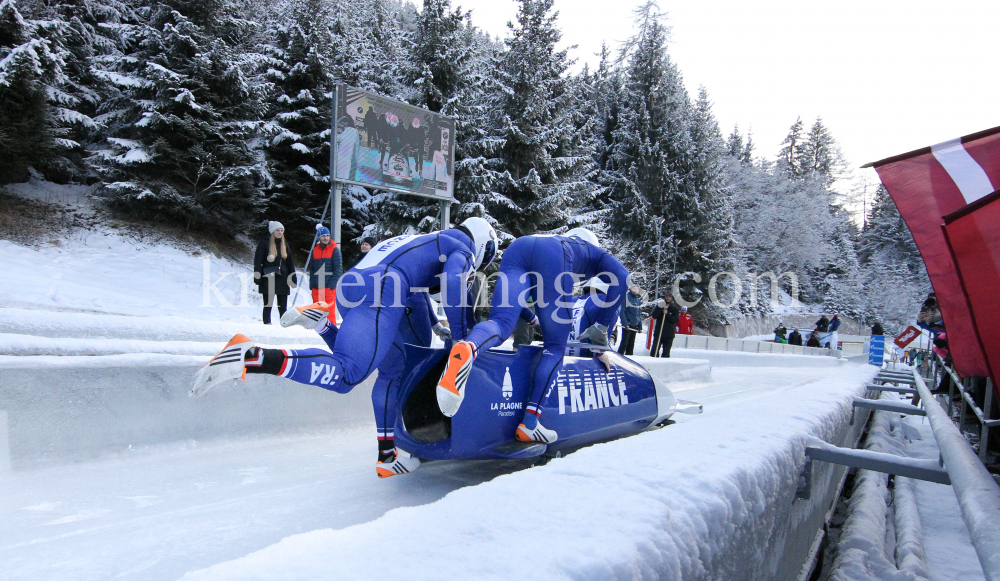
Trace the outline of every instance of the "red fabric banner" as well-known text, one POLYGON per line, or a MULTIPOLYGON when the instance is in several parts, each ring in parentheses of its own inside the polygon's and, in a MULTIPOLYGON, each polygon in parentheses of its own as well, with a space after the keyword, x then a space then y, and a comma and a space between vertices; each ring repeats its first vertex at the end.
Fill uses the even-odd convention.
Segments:
MULTIPOLYGON (((995 386, 1000 387, 1000 331, 1000 192, 994 194, 954 215, 946 217, 945 232, 971 308, 972 317, 977 334, 987 356, 987 361, 995 386)), ((948 337, 950 345, 951 335, 949 331, 948 337)))
POLYGON ((943 230, 944 216, 951 214, 992 193, 1000 183, 1000 127, 878 162, 873 164, 887 190, 896 204, 922 255, 943 317, 953 361, 958 372, 964 376, 985 376, 989 374, 986 357, 975 331, 971 310, 943 230))

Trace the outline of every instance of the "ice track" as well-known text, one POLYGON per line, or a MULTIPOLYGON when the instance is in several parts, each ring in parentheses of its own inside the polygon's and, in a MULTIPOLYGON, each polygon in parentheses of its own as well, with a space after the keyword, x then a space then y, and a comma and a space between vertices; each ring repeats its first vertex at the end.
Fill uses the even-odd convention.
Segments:
MULTIPOLYGON (((164 446, 111 458, 18 472, 0 478, 0 558, 6 580, 176 579, 188 572, 240 557, 269 546, 289 536, 319 529, 340 529, 377 519, 393 508, 429 504, 459 488, 476 485, 500 475, 530 467, 530 461, 437 462, 424 465, 412 475, 381 480, 374 475, 375 440, 373 423, 371 428, 262 439, 164 446)), ((680 422, 702 421, 710 417, 738 413, 745 404, 763 394, 778 394, 816 381, 818 369, 743 368, 715 368, 715 382, 671 385, 679 396, 705 403, 705 416, 677 416, 680 422)))
POLYGON ((2 577, 9 580, 176 579, 189 571, 238 557, 280 541, 284 537, 321 528, 342 528, 376 519, 392 508, 431 503, 457 488, 481 483, 498 475, 530 466, 527 462, 430 463, 405 478, 377 479, 374 470, 374 428, 303 436, 220 443, 143 452, 122 457, 17 473, 0 479, 0 560, 4 569, 2 577))

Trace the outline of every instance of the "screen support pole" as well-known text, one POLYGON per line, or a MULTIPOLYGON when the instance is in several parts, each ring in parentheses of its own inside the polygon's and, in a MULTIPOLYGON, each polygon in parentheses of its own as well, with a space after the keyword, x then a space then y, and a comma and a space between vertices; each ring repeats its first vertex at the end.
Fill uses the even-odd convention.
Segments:
POLYGON ((441 223, 441 230, 447 230, 450 226, 450 201, 440 201, 440 213, 442 218, 441 223))
POLYGON ((342 227, 342 195, 343 185, 339 182, 335 182, 334 186, 333 201, 333 211, 332 220, 334 239, 338 246, 342 245, 341 235, 342 227))

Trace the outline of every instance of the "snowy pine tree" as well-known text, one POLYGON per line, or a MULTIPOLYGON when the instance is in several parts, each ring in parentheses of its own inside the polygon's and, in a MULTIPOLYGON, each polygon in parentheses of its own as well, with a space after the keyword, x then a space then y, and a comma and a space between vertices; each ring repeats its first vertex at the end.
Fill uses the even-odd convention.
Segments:
POLYGON ((106 181, 101 191, 112 206, 137 215, 165 219, 191 227, 211 228, 230 233, 244 231, 259 207, 258 179, 263 170, 248 144, 259 123, 262 112, 258 88, 248 82, 237 61, 236 45, 246 33, 247 22, 236 17, 235 6, 224 1, 166 0, 153 3, 149 23, 143 26, 135 41, 135 52, 124 59, 126 77, 118 82, 127 86, 127 110, 118 114, 116 127, 110 132, 103 149, 97 151, 95 162, 106 181))
MULTIPOLYGON (((265 75, 272 88, 268 100, 267 121, 261 130, 268 171, 265 191, 264 219, 280 221, 285 226, 289 243, 296 249, 307 251, 314 238, 314 226, 319 222, 330 191, 330 145, 333 80, 329 61, 331 32, 327 24, 331 17, 325 0, 300 0, 293 7, 293 22, 289 25, 279 26, 274 30, 273 51, 274 62, 265 75)), ((351 236, 352 232, 342 232, 343 240, 351 236)))
POLYGON ((48 161, 55 144, 50 131, 48 106, 46 98, 46 80, 53 70, 62 67, 59 59, 50 49, 50 43, 46 40, 34 37, 34 29, 21 15, 14 0, 0 0, 0 103, 4 103, 0 110, 0 184, 27 180, 28 167, 48 161))
POLYGON ((557 230, 566 226, 570 216, 566 209, 576 206, 579 197, 587 197, 592 186, 582 178, 583 166, 589 163, 589 156, 583 142, 583 134, 573 123, 573 105, 578 93, 566 75, 570 64, 566 50, 555 50, 561 35, 555 25, 556 14, 552 14, 552 0, 519 0, 517 24, 511 24, 511 36, 505 42, 508 49, 497 58, 495 89, 489 96, 492 103, 481 105, 487 116, 487 130, 473 141, 476 172, 464 178, 472 182, 466 192, 473 199, 464 201, 482 205, 486 212, 497 220, 505 237, 557 230))

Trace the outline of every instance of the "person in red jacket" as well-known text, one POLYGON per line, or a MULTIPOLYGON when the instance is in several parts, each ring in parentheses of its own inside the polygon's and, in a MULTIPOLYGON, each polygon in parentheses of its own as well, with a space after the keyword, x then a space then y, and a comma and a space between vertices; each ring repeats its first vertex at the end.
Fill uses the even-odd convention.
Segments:
MULTIPOLYGON (((317 224, 318 242, 312 250, 308 271, 313 303, 324 302, 330 305, 336 305, 336 290, 337 284, 343 273, 342 257, 341 252, 336 242, 331 239, 329 228, 317 224)), ((335 309, 331 308, 328 317, 332 323, 336 326, 335 309)))
POLYGON ((677 334, 693 335, 693 320, 691 316, 688 312, 688 307, 684 306, 681 310, 681 313, 678 320, 677 329, 677 334))

